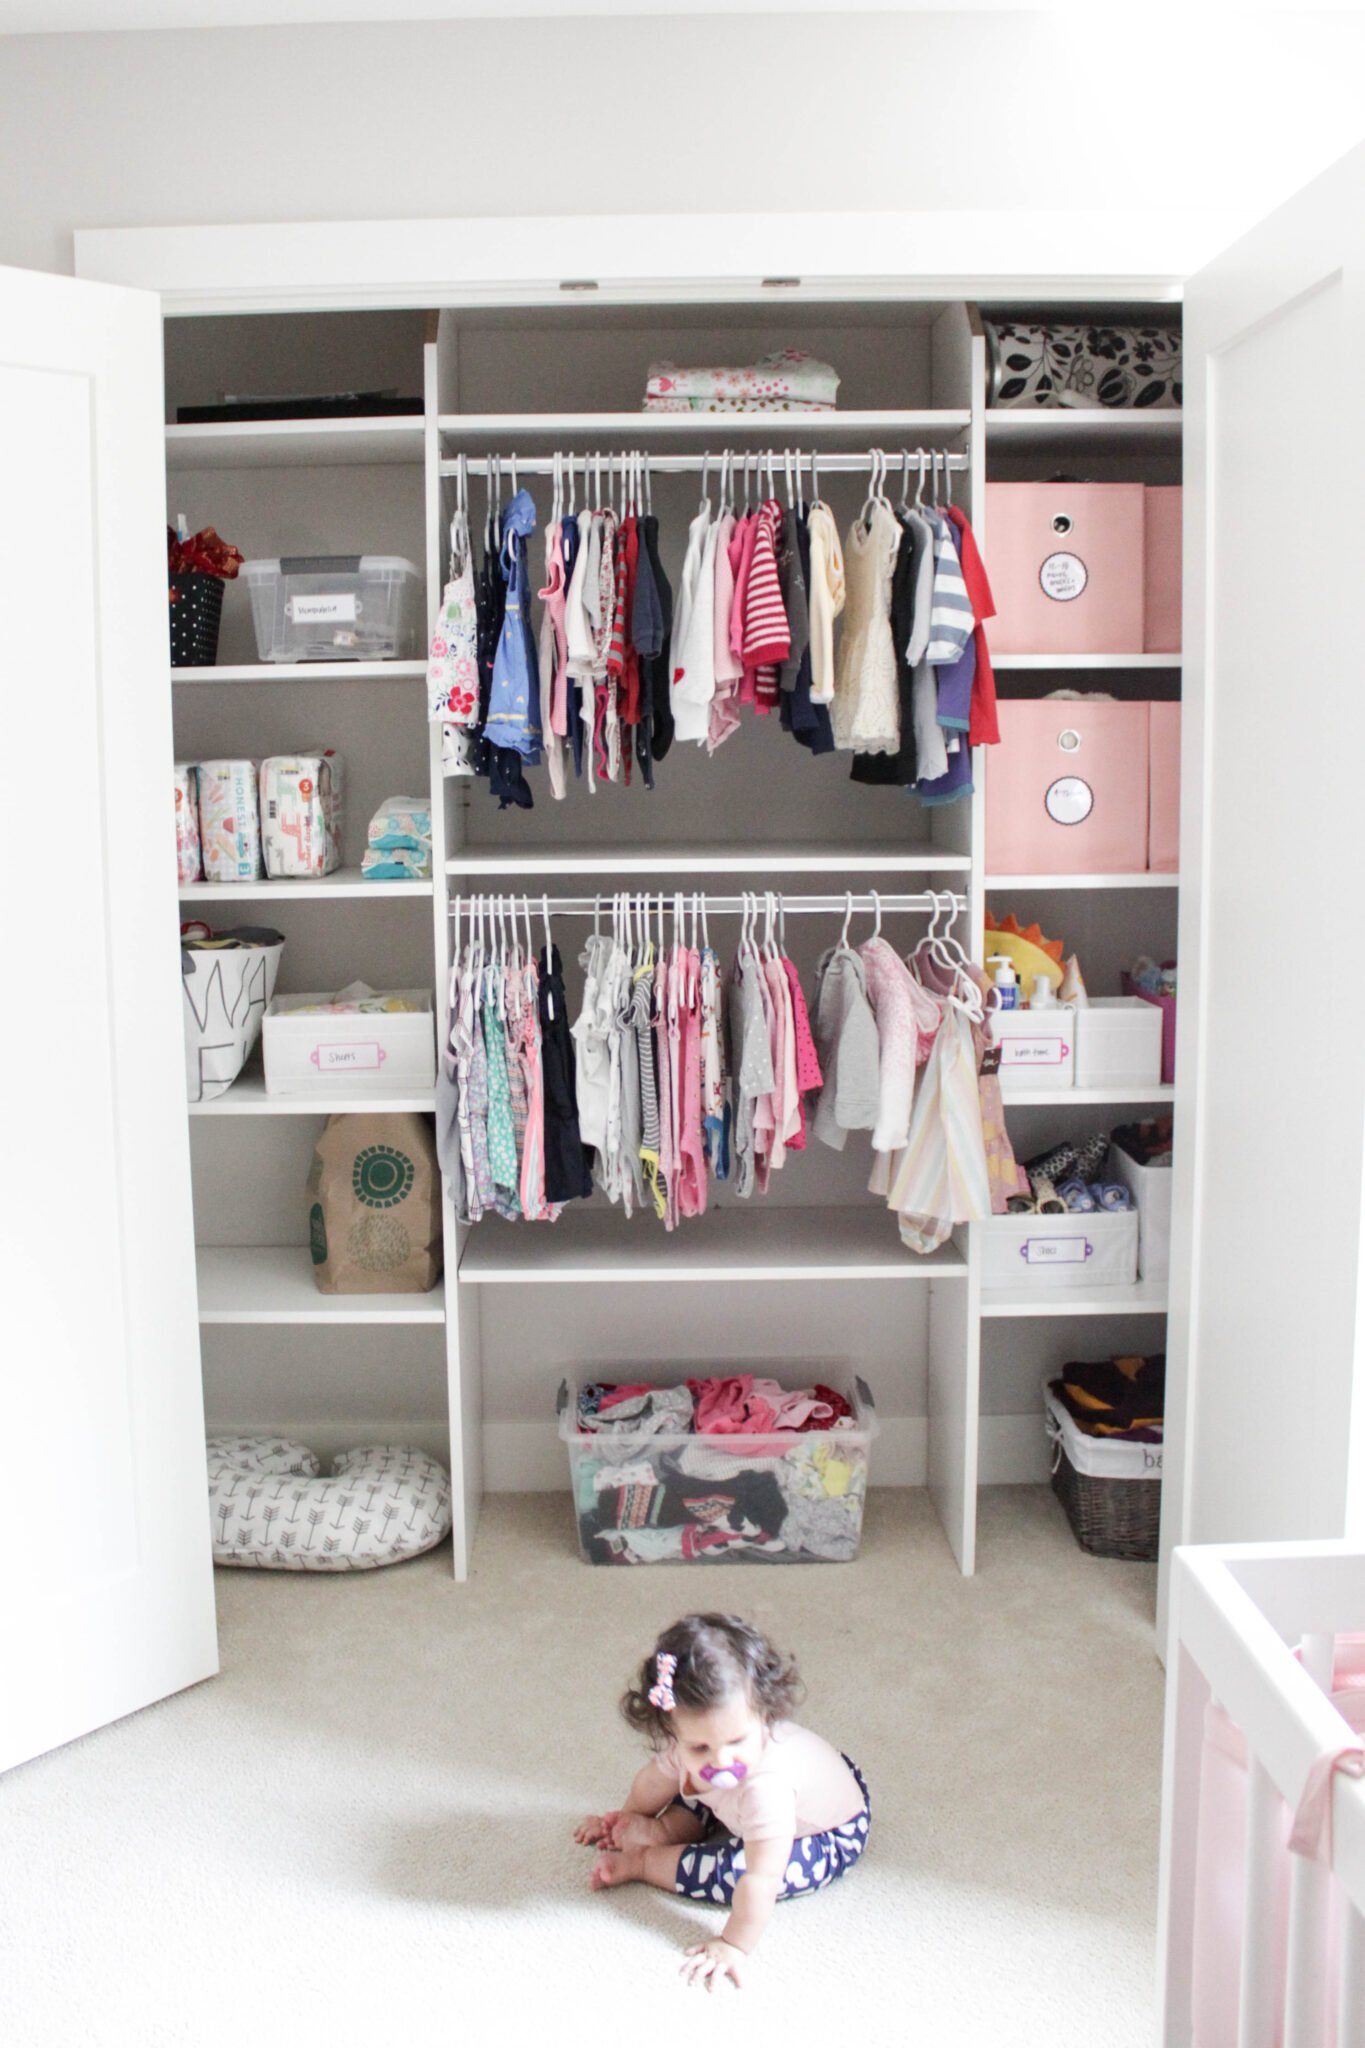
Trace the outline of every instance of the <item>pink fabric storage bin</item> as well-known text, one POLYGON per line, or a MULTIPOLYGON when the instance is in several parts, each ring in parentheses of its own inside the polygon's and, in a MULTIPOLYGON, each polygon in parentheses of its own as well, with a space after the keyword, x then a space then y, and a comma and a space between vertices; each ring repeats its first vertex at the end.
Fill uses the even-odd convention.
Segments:
POLYGON ((1134 653, 1144 648, 1145 491, 1141 484, 999 483, 986 485, 987 559, 996 611, 989 634, 993 653, 1134 653))
POLYGON ((1001 699, 998 705, 1001 743, 989 759, 986 822, 986 868, 993 874, 1134 872, 1146 869, 1148 816, 1148 706, 1144 703, 1001 699))
POLYGON ((1149 802, 1148 869, 1153 872, 1176 873, 1179 868, 1181 710, 1180 703, 1152 702, 1149 706, 1149 802))
MULTIPOLYGON (((1193 1929, 1192 2048, 1237 2048, 1247 1793, 1247 1754, 1244 1736, 1221 1708, 1211 1702, 1206 1709, 1200 1786, 1193 1929)), ((1342 1635, 1337 1638, 1332 1701, 1354 1732, 1365 1735, 1365 1636, 1342 1635)), ((1291 1853, 1287 1845, 1294 1815, 1286 1807, 1283 1818, 1284 1846, 1277 1874, 1275 1949, 1281 2013, 1283 2008, 1291 1853)), ((1340 1971, 1329 1966, 1325 2048, 1337 2040, 1336 1995, 1340 1971)), ((1328 1948, 1338 1951, 1340 1939, 1340 1897, 1330 1908, 1328 1948)), ((1278 2025, 1274 2037, 1277 2044, 1284 2038, 1278 2025)))
POLYGON ((1181 598, 1182 491, 1180 486, 1146 487, 1144 513, 1145 537, 1145 606, 1144 651, 1180 653, 1182 646, 1181 598))

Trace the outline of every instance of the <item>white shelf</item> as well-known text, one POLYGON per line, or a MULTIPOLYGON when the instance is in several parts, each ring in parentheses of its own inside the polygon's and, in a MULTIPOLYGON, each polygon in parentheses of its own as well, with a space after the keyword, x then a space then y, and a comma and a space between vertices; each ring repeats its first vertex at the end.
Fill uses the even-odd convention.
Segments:
POLYGON ((1093 672, 1126 670, 1159 671, 1180 670, 1184 658, 1178 653, 1087 654, 1009 653, 998 654, 992 649, 992 667, 996 672, 1015 671, 1062 671, 1093 672))
POLYGON ((981 1289, 981 1314, 983 1318, 1060 1317, 1105 1314, 1165 1314, 1168 1307, 1168 1284, 1164 1281, 1140 1281, 1130 1286, 1119 1286, 1049 1290, 1035 1289, 981 1289))
POLYGON ((374 418, 207 423, 166 426, 166 458, 168 470, 423 463, 425 426, 422 414, 374 418))
POLYGON ((317 1290, 307 1247, 199 1248, 197 1255, 200 1324, 443 1324, 445 1314, 444 1285, 422 1294, 324 1295, 317 1290))
POLYGON ((172 684, 327 682, 399 681, 425 678, 427 667, 425 660, 384 660, 369 662, 360 661, 252 664, 172 667, 170 672, 172 684))
POLYGON ((966 1278, 966 1262, 951 1244, 926 1257, 910 1252, 900 1242, 894 1217, 885 1208, 845 1209, 750 1208, 740 1204, 684 1222, 671 1234, 651 1215, 627 1220, 608 1208, 585 1209, 571 1204, 557 1224, 508 1224, 494 1215, 468 1230, 460 1261, 460 1282, 481 1284, 694 1282, 913 1281, 966 1278))
POLYGON ((929 872, 961 873, 970 869, 970 857, 925 843, 882 849, 823 847, 805 849, 588 847, 576 848, 518 846, 502 849, 467 847, 446 862, 449 874, 472 880, 496 876, 711 874, 770 874, 774 872, 831 875, 850 873, 929 872))
POLYGON ((190 1116, 213 1117, 244 1115, 303 1115, 322 1117, 332 1114, 383 1113, 405 1111, 432 1113, 435 1103, 433 1090, 401 1094, 347 1094, 299 1096, 273 1096, 266 1093, 263 1076, 259 1069, 247 1069, 226 1093, 213 1099, 188 1105, 190 1116))
POLYGON ((1172 1103, 1175 1098, 1174 1084, 1135 1084, 1127 1087, 1052 1089, 1012 1089, 1002 1086, 1002 1099, 1006 1107, 1053 1107, 1073 1104, 1082 1106, 1111 1104, 1120 1105, 1131 1104, 1138 1105, 1172 1103))
POLYGON ((1083 447, 1140 452, 1180 451, 1183 419, 1181 409, 1144 410, 987 407, 985 417, 987 451, 1000 447, 1055 452, 1083 447))
POLYGON ((1114 889, 1178 889, 1180 877, 1175 873, 1137 872, 1133 873, 988 875, 984 879, 985 891, 1030 891, 1114 889))
POLYGON ((264 879, 248 882, 199 882, 179 885, 181 903, 230 899, 316 899, 320 900, 357 899, 378 901, 396 897, 431 898, 434 885, 431 880, 369 881, 362 879, 360 868, 341 868, 324 877, 295 879, 264 879))
POLYGON ((485 442, 494 437, 525 434, 552 435, 559 441, 585 437, 626 437, 632 447, 647 437, 688 437, 720 447, 732 432, 757 432, 788 440, 842 433, 860 437, 878 433, 890 440, 898 436, 953 436, 970 428, 972 416, 969 410, 940 409, 838 410, 829 413, 767 412, 741 413, 658 413, 641 410, 575 414, 545 413, 448 414, 439 416, 440 433, 453 440, 485 442))

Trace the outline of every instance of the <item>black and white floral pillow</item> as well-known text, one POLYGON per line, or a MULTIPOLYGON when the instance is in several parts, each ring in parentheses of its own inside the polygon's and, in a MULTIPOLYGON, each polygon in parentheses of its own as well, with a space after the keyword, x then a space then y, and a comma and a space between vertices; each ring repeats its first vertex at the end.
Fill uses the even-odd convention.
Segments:
POLYGON ((1125 409, 1178 408, 1182 402, 1181 336, 1178 329, 1152 326, 1118 327, 1091 325, 1040 326, 986 322, 990 362, 989 404, 996 407, 1025 408, 1125 409))

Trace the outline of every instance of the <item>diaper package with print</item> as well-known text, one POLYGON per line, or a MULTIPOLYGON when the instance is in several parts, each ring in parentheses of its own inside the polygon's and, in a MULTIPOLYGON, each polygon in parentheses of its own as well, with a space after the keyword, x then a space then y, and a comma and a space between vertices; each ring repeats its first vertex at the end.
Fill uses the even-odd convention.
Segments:
POLYGON ((174 766, 175 788, 175 808, 178 881, 183 885, 203 880, 203 871, 198 812, 198 767, 194 764, 178 762, 174 766))
POLYGON ((272 878, 315 878, 330 873, 341 864, 340 760, 330 749, 268 758, 261 762, 259 782, 261 835, 266 875, 272 878))
POLYGON ((263 875, 259 819, 256 763, 250 760, 215 760, 198 763, 199 805, 199 827, 205 879, 211 882, 256 881, 263 875))

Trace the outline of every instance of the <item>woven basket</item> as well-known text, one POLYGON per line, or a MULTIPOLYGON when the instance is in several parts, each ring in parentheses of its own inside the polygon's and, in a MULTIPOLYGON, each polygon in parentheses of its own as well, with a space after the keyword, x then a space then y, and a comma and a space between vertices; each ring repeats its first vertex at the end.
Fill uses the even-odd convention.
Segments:
POLYGON ((1050 1481, 1082 1548, 1097 1556, 1151 1562, 1158 1558, 1162 1486, 1159 1479, 1124 1479, 1093 1477, 1076 1471, 1061 1443, 1053 1446, 1057 1462, 1050 1481))

